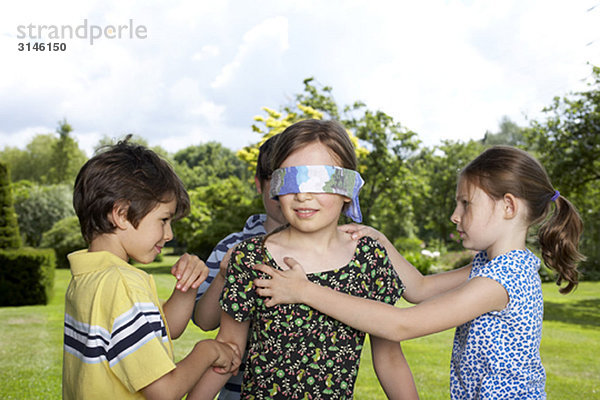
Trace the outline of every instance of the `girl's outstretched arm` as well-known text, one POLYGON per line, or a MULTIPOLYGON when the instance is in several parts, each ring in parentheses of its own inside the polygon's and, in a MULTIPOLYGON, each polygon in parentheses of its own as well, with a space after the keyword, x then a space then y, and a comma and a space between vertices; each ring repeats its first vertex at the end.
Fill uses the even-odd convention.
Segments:
POLYGON ((410 308, 399 308, 376 301, 352 296, 312 283, 307 280, 301 265, 291 258, 283 258, 290 269, 285 271, 275 270, 265 265, 256 265, 254 268, 270 275, 271 279, 254 279, 258 294, 267 298, 264 305, 271 306, 278 304, 303 303, 361 331, 393 341, 401 341, 442 331, 462 324, 490 311, 501 310, 508 304, 508 294, 502 285, 488 278, 476 277, 453 289, 410 308))
POLYGON ((393 400, 417 400, 419 398, 413 376, 402 350, 400 343, 391 341, 374 336, 370 336, 373 365, 380 383, 388 399, 393 400))
POLYGON ((406 300, 412 303, 418 303, 458 286, 467 280, 471 270, 471 265, 454 270, 436 274, 424 276, 398 252, 390 240, 383 234, 370 226, 355 224, 346 224, 338 227, 338 229, 351 235, 352 239, 357 239, 361 237, 368 236, 376 240, 384 246, 392 264, 398 275, 405 285, 406 289, 403 296, 406 300))

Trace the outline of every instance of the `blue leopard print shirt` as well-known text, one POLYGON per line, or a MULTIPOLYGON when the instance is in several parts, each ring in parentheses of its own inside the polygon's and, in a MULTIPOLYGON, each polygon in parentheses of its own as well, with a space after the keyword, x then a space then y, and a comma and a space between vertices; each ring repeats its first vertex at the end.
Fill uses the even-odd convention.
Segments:
POLYGON ((455 334, 451 364, 451 399, 545 399, 545 373, 539 354, 543 315, 543 300, 539 273, 540 261, 530 250, 514 250, 490 260, 485 252, 480 252, 474 257, 472 269, 469 279, 477 277, 485 277, 495 280, 505 288, 509 296, 509 304, 501 311, 487 313, 458 327, 455 334))

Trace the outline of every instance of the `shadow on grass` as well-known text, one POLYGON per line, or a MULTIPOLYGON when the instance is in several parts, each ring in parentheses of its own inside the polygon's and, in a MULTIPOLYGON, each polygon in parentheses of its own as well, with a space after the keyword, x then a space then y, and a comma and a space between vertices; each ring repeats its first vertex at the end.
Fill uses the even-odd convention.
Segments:
POLYGON ((600 299, 586 299, 581 301, 564 303, 558 302, 550 302, 548 301, 544 303, 544 320, 549 321, 555 321, 578 325, 585 327, 600 327, 600 299))

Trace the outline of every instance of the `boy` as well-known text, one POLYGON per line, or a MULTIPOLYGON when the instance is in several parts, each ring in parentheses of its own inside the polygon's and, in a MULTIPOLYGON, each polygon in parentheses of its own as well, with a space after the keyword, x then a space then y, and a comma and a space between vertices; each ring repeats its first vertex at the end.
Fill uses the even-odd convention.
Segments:
MULTIPOLYGON (((220 325, 221 308, 219 304, 219 299, 225 283, 225 276, 228 258, 226 252, 240 242, 254 236, 266 234, 287 223, 281 212, 278 201, 271 199, 269 195, 272 170, 270 163, 270 156, 276 137, 273 136, 260 146, 255 177, 257 192, 261 194, 266 214, 256 214, 249 217, 242 231, 228 235, 216 245, 206 262, 210 272, 207 280, 202 283, 198 289, 194 311, 192 319, 195 324, 205 331, 216 329, 220 325)), ((241 369, 240 372, 229 380, 219 394, 219 400, 236 400, 240 398, 242 378, 243 374, 241 369)))
POLYGON ((210 340, 200 341, 186 358, 175 365, 171 340, 183 333, 193 309, 196 289, 206 277, 207 267, 196 257, 185 254, 179 259, 170 272, 177 278, 177 284, 170 298, 161 307, 152 276, 128 264, 129 258, 145 264, 153 261, 167 241, 172 239, 171 221, 180 218, 189 212, 189 198, 181 182, 167 162, 142 146, 127 143, 127 138, 89 160, 81 169, 75 181, 73 204, 89 248, 69 255, 72 278, 66 293, 63 374, 63 399, 132 399, 136 398, 159 399, 181 398, 195 385, 205 371, 212 366, 219 372, 235 370, 239 364, 239 350, 234 346, 210 340))

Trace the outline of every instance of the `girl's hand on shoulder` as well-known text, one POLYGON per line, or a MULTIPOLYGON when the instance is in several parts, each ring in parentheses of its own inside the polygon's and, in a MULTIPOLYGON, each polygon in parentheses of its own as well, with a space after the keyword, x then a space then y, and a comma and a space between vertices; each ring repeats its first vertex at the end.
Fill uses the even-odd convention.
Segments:
POLYGON ((267 307, 271 307, 280 304, 302 303, 303 285, 306 283, 310 284, 302 267, 296 260, 290 257, 284 257, 284 261, 290 269, 285 271, 277 270, 263 264, 254 265, 254 269, 270 275, 270 279, 255 279, 254 284, 257 294, 266 298, 264 303, 267 307))
POLYGON ((386 239, 385 235, 370 226, 352 223, 338 226, 338 229, 343 232, 350 234, 351 238, 354 240, 367 236, 372 238, 380 242, 386 239))
POLYGON ((197 289, 200 285, 207 278, 209 271, 207 266, 197 256, 184 253, 171 269, 171 274, 176 277, 177 281, 175 288, 185 293, 190 288, 197 289))

